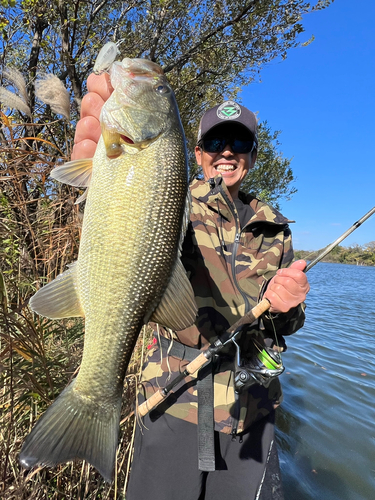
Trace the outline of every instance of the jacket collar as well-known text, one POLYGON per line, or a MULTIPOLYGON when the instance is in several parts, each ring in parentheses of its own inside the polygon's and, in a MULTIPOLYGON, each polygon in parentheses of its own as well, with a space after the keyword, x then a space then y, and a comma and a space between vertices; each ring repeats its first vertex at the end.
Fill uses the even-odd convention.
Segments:
MULTIPOLYGON (((218 175, 207 181, 195 179, 190 186, 192 197, 209 206, 213 211, 218 212, 230 222, 233 218, 233 213, 229 207, 228 202, 234 205, 230 194, 225 184, 221 175, 218 175)), ((246 194, 240 191, 239 196, 242 202, 248 204, 254 212, 247 225, 257 222, 263 222, 281 225, 284 225, 295 221, 285 218, 279 211, 250 194, 246 194)))

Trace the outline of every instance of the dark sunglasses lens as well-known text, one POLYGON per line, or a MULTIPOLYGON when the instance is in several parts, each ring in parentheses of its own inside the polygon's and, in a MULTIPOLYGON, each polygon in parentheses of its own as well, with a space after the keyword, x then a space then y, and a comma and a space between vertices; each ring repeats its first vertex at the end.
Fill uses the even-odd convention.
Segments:
POLYGON ((223 138, 217 137, 215 138, 209 138, 203 140, 203 147, 204 151, 212 153, 221 152, 227 144, 229 144, 233 152, 239 154, 245 154, 251 152, 253 147, 253 140, 241 139, 223 138))
POLYGON ((217 152, 219 152, 223 150, 226 142, 224 138, 213 138, 211 139, 204 139, 203 142, 203 147, 204 151, 212 153, 217 152))
POLYGON ((242 154, 249 153, 252 151, 253 145, 253 141, 251 140, 247 140, 235 139, 230 144, 232 149, 234 153, 242 154))

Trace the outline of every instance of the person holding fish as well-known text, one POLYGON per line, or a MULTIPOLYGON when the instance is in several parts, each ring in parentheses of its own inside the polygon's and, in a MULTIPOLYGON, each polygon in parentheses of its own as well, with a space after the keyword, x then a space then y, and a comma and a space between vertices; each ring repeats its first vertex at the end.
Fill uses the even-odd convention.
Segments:
MULTIPOLYGON (((150 348, 143 371, 140 402, 146 399, 168 383, 170 376, 180 372, 203 349, 213 342, 262 298, 267 298, 271 304, 270 310, 255 324, 248 326, 238 342, 243 360, 253 357, 254 339, 276 352, 286 349, 284 337, 297 331, 304 323, 304 302, 309 286, 304 270, 306 263, 302 260, 294 262, 289 221, 274 209, 257 199, 240 191, 241 183, 255 163, 257 155, 257 120, 252 112, 233 101, 227 101, 205 112, 201 121, 195 153, 198 165, 202 168, 204 180, 194 180, 191 185, 192 209, 182 251, 182 261, 193 288, 198 311, 195 324, 180 331, 172 331, 154 322, 155 342, 150 348)), ((146 416, 144 429, 137 429, 133 462, 127 500, 159 500, 258 499, 267 500, 283 498, 274 439, 274 410, 283 399, 277 376, 267 386, 255 382, 241 392, 233 389, 233 351, 225 353, 198 377, 187 377, 161 405, 146 416), (214 456, 207 456, 203 443, 207 440, 210 449, 210 424, 213 428, 214 456), (213 402, 213 410, 205 407, 204 399, 213 402)), ((77 125, 72 159, 93 157, 101 132, 99 118, 102 107, 113 91, 108 75, 92 75, 88 79, 88 93, 82 100, 81 119, 77 125)))
POLYGON ((277 453, 274 443, 274 412, 282 397, 278 376, 283 370, 280 353, 286 348, 284 336, 295 332, 304 324, 304 301, 309 287, 304 271, 305 261, 294 262, 289 221, 276 210, 252 196, 239 191, 241 183, 255 163, 258 147, 256 118, 251 111, 231 100, 209 109, 201 119, 195 153, 204 177, 193 181, 189 189, 185 140, 174 94, 160 66, 148 60, 126 58, 117 62, 117 45, 110 41, 101 49, 93 70, 103 75, 88 78, 89 93, 84 97, 71 161, 52 169, 51 177, 72 186, 89 188, 76 202, 86 201, 78 257, 64 272, 38 290, 28 301, 33 312, 52 319, 85 317, 84 347, 79 373, 38 420, 24 442, 18 459, 23 467, 47 466, 82 458, 95 467, 107 482, 113 481, 125 373, 142 326, 149 323, 155 332, 143 370, 137 412, 144 417, 142 427, 137 426, 133 462, 127 500, 230 499, 282 499, 277 453))

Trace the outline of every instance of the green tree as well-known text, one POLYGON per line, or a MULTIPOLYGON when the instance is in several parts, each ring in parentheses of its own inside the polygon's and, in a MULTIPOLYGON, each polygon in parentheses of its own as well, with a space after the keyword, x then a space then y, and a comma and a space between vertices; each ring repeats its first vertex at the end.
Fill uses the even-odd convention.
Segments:
POLYGON ((275 58, 285 58, 288 50, 298 45, 297 37, 303 32, 302 16, 314 10, 326 7, 331 1, 319 0, 312 5, 302 0, 195 0, 191 1, 171 0, 133 0, 129 2, 102 0, 1 0, 0 27, 2 34, 0 53, 2 65, 15 66, 21 70, 27 80, 31 110, 35 118, 45 118, 45 108, 35 101, 33 86, 36 75, 47 72, 55 73, 65 82, 73 97, 73 108, 78 106, 84 90, 84 82, 91 70, 99 50, 106 41, 112 40, 118 43, 122 56, 148 58, 160 64, 174 87, 187 136, 190 142, 194 140, 197 127, 197 120, 205 109, 226 97, 235 97, 239 90, 256 79, 262 67, 275 58))
POLYGON ((256 196, 278 208, 282 198, 289 199, 296 192, 296 188, 291 185, 294 179, 293 173, 290 164, 292 159, 284 158, 279 149, 280 143, 278 140, 281 131, 276 131, 272 132, 266 121, 259 125, 258 129, 259 149, 256 163, 254 169, 250 171, 241 188, 246 192, 251 192, 256 196))

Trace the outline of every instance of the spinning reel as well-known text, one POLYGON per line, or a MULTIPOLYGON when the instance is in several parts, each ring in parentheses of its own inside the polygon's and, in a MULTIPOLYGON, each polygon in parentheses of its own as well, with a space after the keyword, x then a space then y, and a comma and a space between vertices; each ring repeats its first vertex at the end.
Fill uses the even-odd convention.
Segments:
POLYGON ((259 384, 267 388, 270 384, 272 380, 282 374, 285 369, 283 365, 280 353, 276 352, 271 348, 266 347, 260 344, 257 340, 253 339, 254 354, 250 359, 245 361, 241 360, 240 346, 236 343, 235 334, 231 339, 236 348, 234 378, 234 385, 236 393, 248 388, 254 384, 259 384))

